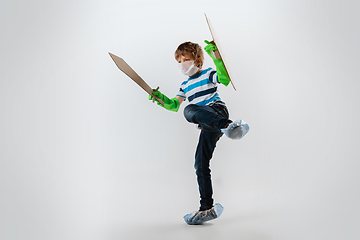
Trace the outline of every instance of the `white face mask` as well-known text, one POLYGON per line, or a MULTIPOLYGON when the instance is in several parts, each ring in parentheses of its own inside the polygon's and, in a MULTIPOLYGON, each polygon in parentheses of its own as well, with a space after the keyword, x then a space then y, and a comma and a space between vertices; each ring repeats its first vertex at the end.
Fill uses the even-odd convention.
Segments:
POLYGON ((191 76, 195 74, 199 69, 199 68, 194 65, 194 60, 190 61, 186 61, 178 64, 179 68, 181 73, 187 76, 191 76))

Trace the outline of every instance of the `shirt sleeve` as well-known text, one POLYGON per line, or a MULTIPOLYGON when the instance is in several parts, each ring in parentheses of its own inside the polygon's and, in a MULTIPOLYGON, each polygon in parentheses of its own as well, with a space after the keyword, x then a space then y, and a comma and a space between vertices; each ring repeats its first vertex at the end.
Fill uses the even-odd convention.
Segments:
POLYGON ((212 70, 209 75, 209 79, 212 83, 216 84, 219 83, 217 75, 217 72, 214 70, 212 70))
POLYGON ((180 88, 178 94, 176 95, 182 97, 186 99, 186 96, 182 88, 180 88))

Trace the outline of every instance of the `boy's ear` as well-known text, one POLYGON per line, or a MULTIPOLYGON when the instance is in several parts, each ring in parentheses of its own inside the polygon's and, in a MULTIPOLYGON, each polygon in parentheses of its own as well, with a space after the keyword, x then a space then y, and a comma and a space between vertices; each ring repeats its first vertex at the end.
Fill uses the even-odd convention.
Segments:
POLYGON ((201 63, 201 58, 199 57, 196 61, 196 66, 199 66, 201 63))

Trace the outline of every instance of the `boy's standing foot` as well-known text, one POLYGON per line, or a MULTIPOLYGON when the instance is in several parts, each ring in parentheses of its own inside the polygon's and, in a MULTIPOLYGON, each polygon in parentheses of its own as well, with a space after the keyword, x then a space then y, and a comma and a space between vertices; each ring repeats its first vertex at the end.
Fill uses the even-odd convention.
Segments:
POLYGON ((249 126, 245 121, 241 120, 236 120, 228 125, 228 127, 224 129, 221 129, 221 133, 222 131, 228 138, 236 140, 241 139, 249 130, 249 126))
POLYGON ((203 223, 204 222, 212 220, 218 218, 222 214, 223 210, 224 209, 222 205, 218 203, 216 203, 215 206, 210 209, 202 211, 197 211, 190 214, 185 215, 184 218, 185 222, 190 225, 198 225, 203 223))

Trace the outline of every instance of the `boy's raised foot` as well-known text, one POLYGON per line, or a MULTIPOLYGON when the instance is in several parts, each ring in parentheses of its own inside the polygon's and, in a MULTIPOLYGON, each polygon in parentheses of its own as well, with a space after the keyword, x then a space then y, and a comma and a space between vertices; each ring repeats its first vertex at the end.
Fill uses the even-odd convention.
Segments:
POLYGON ((223 210, 224 209, 222 205, 218 203, 216 203, 215 206, 210 209, 203 211, 198 211, 185 215, 184 218, 185 222, 190 225, 198 225, 203 223, 204 222, 212 220, 218 218, 222 214, 223 210))
POLYGON ((228 127, 224 129, 221 129, 221 133, 222 131, 227 137, 231 139, 238 140, 245 136, 246 134, 249 130, 249 126, 245 121, 241 120, 236 120, 228 125, 228 127))

